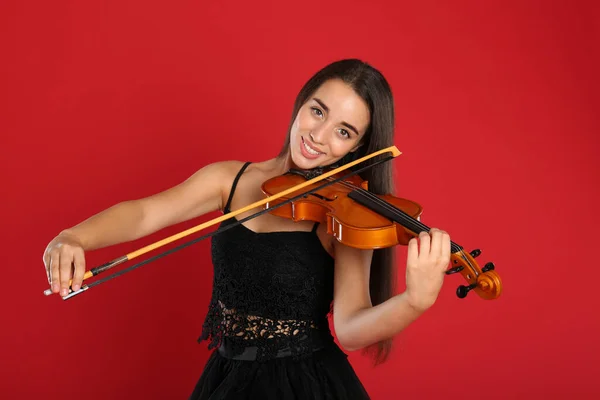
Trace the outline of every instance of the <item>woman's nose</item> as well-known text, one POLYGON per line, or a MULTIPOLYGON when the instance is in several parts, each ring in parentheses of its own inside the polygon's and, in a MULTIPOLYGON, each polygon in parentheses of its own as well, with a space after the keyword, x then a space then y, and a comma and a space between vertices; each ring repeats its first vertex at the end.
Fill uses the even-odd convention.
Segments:
POLYGON ((327 135, 327 124, 322 124, 311 131, 309 135, 311 139, 315 144, 319 144, 323 145, 325 143, 327 135))

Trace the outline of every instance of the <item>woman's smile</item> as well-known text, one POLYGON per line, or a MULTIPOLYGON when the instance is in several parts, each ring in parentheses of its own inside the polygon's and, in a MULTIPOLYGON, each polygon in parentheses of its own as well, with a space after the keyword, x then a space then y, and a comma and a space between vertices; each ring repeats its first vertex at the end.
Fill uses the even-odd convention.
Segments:
POLYGON ((303 137, 301 137, 301 145, 300 145, 303 156, 312 160, 313 160, 317 158, 321 155, 326 153, 320 151, 316 148, 310 144, 310 142, 303 137))

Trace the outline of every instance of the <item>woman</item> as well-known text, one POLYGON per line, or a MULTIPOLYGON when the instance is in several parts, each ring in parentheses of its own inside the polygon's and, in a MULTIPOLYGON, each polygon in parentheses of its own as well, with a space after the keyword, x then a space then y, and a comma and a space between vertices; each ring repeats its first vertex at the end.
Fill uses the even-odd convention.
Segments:
MULTIPOLYGON (((295 222, 266 213, 213 237, 212 246, 214 277, 212 298, 199 341, 207 340, 213 351, 190 399, 289 399, 367 399, 368 395, 342 351, 333 340, 327 317, 332 307, 335 332, 341 347, 347 351, 371 349, 377 362, 383 362, 389 353, 392 338, 434 304, 442 285, 444 273, 450 258, 450 240, 447 233, 434 229, 409 242, 405 291, 394 295, 395 267, 391 249, 368 251, 344 246, 326 232, 326 227, 307 221, 295 222)), ((385 79, 376 69, 359 60, 343 60, 331 64, 316 73, 303 87, 296 100, 285 144, 277 157, 261 162, 226 161, 205 166, 179 185, 147 198, 120 203, 61 233, 50 242, 43 256, 53 292, 66 295, 71 277, 74 291, 80 288, 85 270, 84 252, 140 238, 166 227, 218 209, 227 213, 262 199, 261 183, 292 168, 308 170, 321 166, 344 163, 393 144, 394 115, 392 93, 385 79)), ((374 193, 392 192, 391 163, 383 163, 363 173, 374 193)), ((252 210, 221 223, 226 226, 257 211, 252 210)))

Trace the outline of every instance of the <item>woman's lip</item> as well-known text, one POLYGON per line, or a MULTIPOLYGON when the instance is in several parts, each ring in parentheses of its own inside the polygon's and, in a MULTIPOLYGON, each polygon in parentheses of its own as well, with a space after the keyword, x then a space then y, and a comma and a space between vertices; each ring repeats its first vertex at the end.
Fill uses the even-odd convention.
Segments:
POLYGON ((308 159, 315 159, 321 156, 324 153, 319 152, 319 154, 313 154, 309 153, 305 147, 305 143, 308 147, 308 143, 305 142, 304 139, 305 138, 301 137, 301 143, 300 145, 301 149, 300 149, 303 156, 308 159))
POLYGON ((311 144, 308 140, 304 140, 304 137, 302 137, 303 143, 304 143, 314 151, 321 153, 319 154, 324 154, 324 152, 323 152, 311 145, 311 144))

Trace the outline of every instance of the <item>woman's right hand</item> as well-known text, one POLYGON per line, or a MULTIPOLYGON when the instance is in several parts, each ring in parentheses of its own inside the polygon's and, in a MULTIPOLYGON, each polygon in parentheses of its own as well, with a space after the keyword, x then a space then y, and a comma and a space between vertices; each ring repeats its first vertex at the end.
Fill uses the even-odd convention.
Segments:
POLYGON ((72 290, 76 291, 80 289, 86 268, 85 255, 81 242, 73 235, 62 232, 49 243, 44 252, 43 257, 43 261, 45 266, 47 277, 53 293, 60 293, 61 296, 66 296, 69 292, 69 282, 72 278, 72 290))

